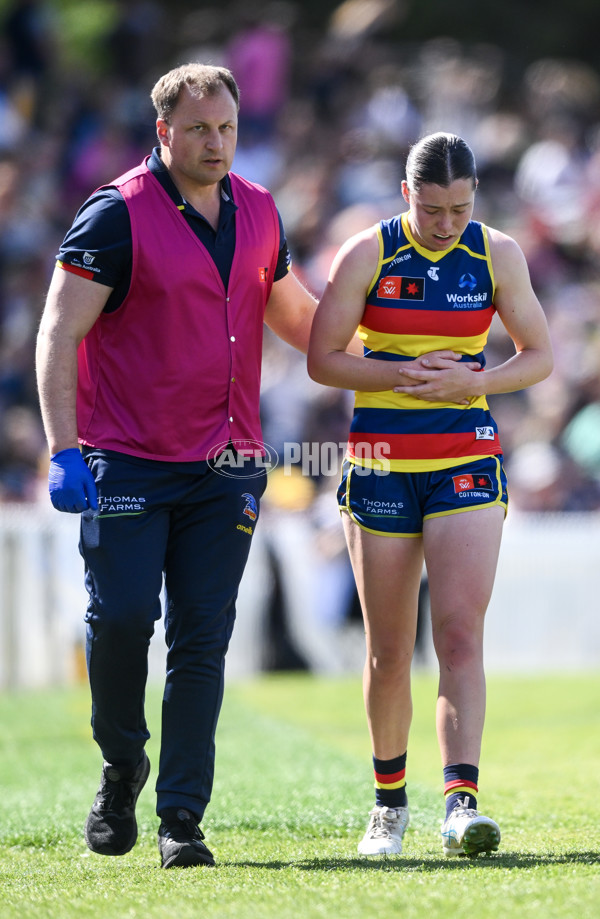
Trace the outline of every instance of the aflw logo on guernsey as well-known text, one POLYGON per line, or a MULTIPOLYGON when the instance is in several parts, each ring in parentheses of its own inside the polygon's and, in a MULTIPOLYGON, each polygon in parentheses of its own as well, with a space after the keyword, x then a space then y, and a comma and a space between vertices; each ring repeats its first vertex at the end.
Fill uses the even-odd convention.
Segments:
POLYGON ((390 275, 380 280, 377 291, 377 297, 384 299, 398 299, 424 301, 424 294, 425 278, 420 278, 402 277, 390 275))

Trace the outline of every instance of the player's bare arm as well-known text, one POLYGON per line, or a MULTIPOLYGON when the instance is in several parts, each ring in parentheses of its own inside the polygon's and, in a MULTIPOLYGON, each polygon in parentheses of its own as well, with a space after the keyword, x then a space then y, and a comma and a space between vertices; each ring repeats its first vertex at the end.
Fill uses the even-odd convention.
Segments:
POLYGON ((513 239, 498 231, 490 230, 490 245, 496 283, 494 302, 499 316, 515 347, 515 354, 504 363, 481 374, 485 387, 485 394, 511 392, 530 386, 546 378, 553 370, 553 357, 551 341, 546 318, 540 303, 532 287, 528 267, 523 252, 513 239))
POLYGON ((57 267, 52 278, 38 334, 36 353, 36 369, 42 417, 51 455, 62 450, 78 446, 76 420, 77 348, 102 311, 111 292, 112 288, 81 277, 57 267))
MULTIPOLYGON (((314 318, 308 354, 308 371, 312 379, 320 383, 341 388, 365 391, 381 391, 391 389, 400 382, 410 386, 415 385, 404 373, 405 363, 400 370, 395 363, 372 361, 364 358, 361 350, 347 347, 354 337, 364 312, 366 297, 378 263, 379 245, 375 227, 353 237, 342 246, 334 259, 328 282, 314 318)), ((460 356, 451 351, 440 351, 425 355, 414 363, 434 369, 458 360, 460 356)))

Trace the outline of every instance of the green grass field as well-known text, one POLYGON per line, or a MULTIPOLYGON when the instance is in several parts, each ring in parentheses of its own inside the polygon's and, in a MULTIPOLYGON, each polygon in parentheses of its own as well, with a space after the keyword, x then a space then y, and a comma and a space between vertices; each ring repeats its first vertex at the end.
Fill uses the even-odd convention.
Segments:
POLYGON ((0 917, 75 919, 202 917, 209 919, 305 919, 398 915, 404 919, 530 917, 586 919, 600 915, 600 675, 488 679, 488 711, 480 778, 480 808, 499 821, 503 834, 501 850, 494 856, 448 860, 441 855, 439 825, 442 814, 441 773, 433 723, 435 677, 417 672, 414 682, 415 710, 407 774, 412 817, 402 857, 386 860, 363 859, 355 851, 373 800, 370 754, 358 678, 328 680, 302 675, 276 675, 229 685, 219 728, 215 790, 203 826, 218 863, 217 869, 159 870, 153 786, 156 773, 160 692, 152 688, 148 695, 148 719, 153 735, 148 748, 154 771, 138 803, 140 834, 135 850, 120 859, 92 855, 83 842, 82 827, 99 781, 100 759, 90 735, 88 688, 0 696, 0 917))

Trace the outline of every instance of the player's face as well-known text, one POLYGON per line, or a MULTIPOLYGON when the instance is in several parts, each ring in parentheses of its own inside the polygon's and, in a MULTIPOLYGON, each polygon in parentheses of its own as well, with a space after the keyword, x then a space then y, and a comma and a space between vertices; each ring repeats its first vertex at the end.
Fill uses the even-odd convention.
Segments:
POLYGON ((406 180, 402 184, 403 195, 410 208, 408 220, 411 231, 415 239, 420 245, 432 251, 440 251, 450 248, 458 239, 465 230, 473 212, 475 192, 473 182, 467 179, 457 179, 446 188, 435 184, 425 184, 417 191, 411 190, 406 180))
POLYGON ((218 184, 231 168, 237 143, 237 105, 225 85, 214 95, 197 96, 186 84, 182 90, 176 107, 168 123, 160 119, 157 122, 157 131, 162 146, 161 155, 176 181, 182 180, 184 186, 194 185, 205 187, 218 184))

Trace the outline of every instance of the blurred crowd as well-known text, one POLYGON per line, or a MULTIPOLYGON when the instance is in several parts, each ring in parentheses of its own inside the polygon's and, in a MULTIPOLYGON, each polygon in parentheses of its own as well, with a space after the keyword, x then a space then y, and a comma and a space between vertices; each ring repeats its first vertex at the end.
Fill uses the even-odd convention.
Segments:
MULTIPOLYGON (((232 69, 242 89, 239 146, 233 169, 271 189, 284 221, 296 271, 317 297, 322 292, 334 252, 351 233, 404 209, 400 188, 408 146, 423 133, 443 129, 463 135, 477 156, 480 182, 474 216, 514 236, 527 254, 533 283, 549 319, 557 366, 551 378, 526 392, 491 398, 491 408, 499 424, 507 462, 512 508, 525 511, 595 511, 600 505, 600 72, 576 60, 542 59, 520 66, 492 42, 472 47, 446 35, 421 43, 392 40, 403 6, 393 0, 344 0, 318 29, 306 22, 301 2, 189 4, 168 10, 156 0, 121 0, 110 5, 112 19, 99 35, 95 62, 87 68, 64 46, 64 4, 18 0, 4 5, 0 46, 0 429, 0 503, 46 501, 47 454, 38 411, 34 371, 34 345, 38 321, 58 247, 80 204, 94 189, 140 161, 156 142, 149 92, 155 80, 168 68, 192 59, 224 64, 232 69)), ((303 358, 267 334, 263 388, 264 437, 282 456, 287 443, 343 443, 351 411, 351 394, 329 390, 308 380, 303 358)), ((339 530, 327 535, 336 472, 317 463, 273 480, 268 496, 273 510, 308 513, 322 541, 318 552, 337 554, 339 530)), ((499 327, 493 326, 487 364, 503 359, 508 344, 499 327)))

